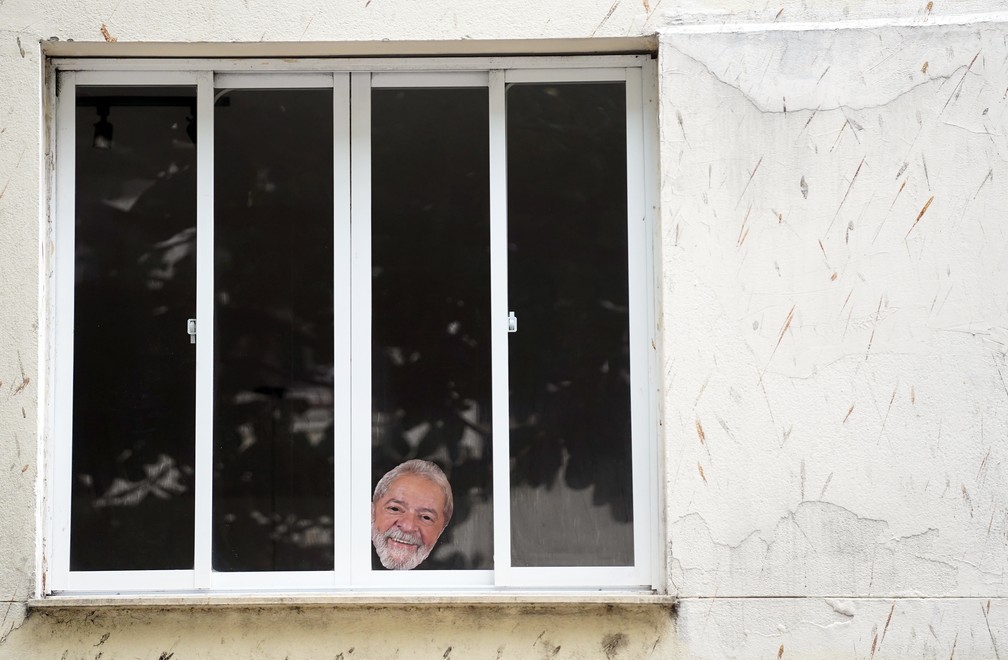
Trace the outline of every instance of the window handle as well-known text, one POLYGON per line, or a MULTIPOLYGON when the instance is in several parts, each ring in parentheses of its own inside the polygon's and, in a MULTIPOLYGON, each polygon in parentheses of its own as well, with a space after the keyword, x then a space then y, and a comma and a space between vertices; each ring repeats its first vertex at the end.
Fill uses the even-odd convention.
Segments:
POLYGON ((517 332, 517 317, 513 311, 509 311, 508 320, 508 332, 513 333, 517 332))
POLYGON ((196 343, 196 318, 191 318, 187 320, 187 332, 189 336, 191 345, 196 343))

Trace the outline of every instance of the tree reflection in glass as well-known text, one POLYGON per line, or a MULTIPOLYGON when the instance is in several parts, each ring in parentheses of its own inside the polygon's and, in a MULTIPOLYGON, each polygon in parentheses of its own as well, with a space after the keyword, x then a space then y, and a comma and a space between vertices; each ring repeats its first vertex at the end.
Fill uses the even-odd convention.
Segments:
POLYGON ((624 83, 572 83, 564 84, 513 84, 507 89, 508 189, 508 302, 519 318, 518 332, 509 336, 511 499, 512 563, 516 566, 624 566, 633 564, 632 480, 631 467, 626 145, 626 96, 624 83))
POLYGON ((215 106, 214 199, 215 224, 214 433, 213 566, 220 571, 333 570, 334 453, 333 420, 333 105, 331 89, 285 90, 218 90, 215 106))
POLYGON ((195 315, 195 89, 191 87, 77 87, 75 136, 75 256, 72 468, 70 570, 184 569, 193 567, 194 494, 193 489, 194 448, 195 352, 186 331, 186 319, 195 315))
MULTIPOLYGON (((491 380, 489 318, 489 208, 488 93, 486 88, 373 89, 372 93, 372 351, 373 485, 390 469, 409 458, 429 459, 444 468, 455 496, 455 514, 430 557, 417 568, 492 569, 493 546, 490 429, 491 380)), ((372 566, 382 568, 376 555, 372 566)))

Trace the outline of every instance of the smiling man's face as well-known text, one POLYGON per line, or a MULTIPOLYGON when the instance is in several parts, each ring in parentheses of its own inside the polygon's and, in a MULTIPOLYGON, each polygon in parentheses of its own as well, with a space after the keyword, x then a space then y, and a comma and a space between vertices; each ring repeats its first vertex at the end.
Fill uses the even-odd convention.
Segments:
POLYGON ((372 541, 383 566, 388 569, 405 570, 413 569, 427 558, 447 523, 444 512, 447 497, 437 484, 423 476, 406 473, 393 480, 386 493, 372 504, 372 541))

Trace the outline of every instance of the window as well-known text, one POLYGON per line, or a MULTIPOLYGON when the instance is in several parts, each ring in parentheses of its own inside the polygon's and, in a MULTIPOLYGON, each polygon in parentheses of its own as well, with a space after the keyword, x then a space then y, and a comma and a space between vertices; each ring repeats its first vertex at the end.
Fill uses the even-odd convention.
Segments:
POLYGON ((52 592, 267 589, 651 588, 655 583, 657 505, 650 228, 652 99, 645 89, 651 62, 644 57, 258 62, 188 61, 179 72, 167 61, 58 61, 55 132, 52 455, 48 588, 52 592), (452 507, 438 473, 450 484, 452 507))

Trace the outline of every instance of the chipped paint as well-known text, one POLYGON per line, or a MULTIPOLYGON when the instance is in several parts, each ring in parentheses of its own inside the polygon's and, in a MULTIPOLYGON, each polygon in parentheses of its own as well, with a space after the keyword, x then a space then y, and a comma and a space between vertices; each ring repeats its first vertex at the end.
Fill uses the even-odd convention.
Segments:
POLYGON ((100 32, 107 44, 108 43, 113 43, 118 41, 117 38, 112 37, 105 23, 101 23, 100 32))
POLYGON ((934 200, 934 195, 932 195, 927 201, 921 209, 913 223, 908 231, 906 236, 908 237, 913 230, 924 215, 934 200))

